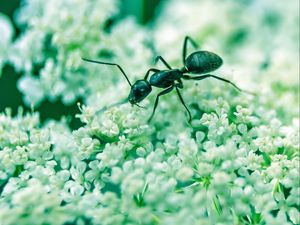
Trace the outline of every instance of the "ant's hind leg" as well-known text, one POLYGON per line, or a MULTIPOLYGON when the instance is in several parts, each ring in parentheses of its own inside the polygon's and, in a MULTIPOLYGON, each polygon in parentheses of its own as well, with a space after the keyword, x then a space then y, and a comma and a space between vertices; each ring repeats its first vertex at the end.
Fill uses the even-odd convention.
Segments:
POLYGON ((164 65, 169 69, 171 70, 172 69, 170 65, 166 62, 162 56, 156 56, 155 61, 155 65, 160 59, 164 65))
POLYGON ((170 87, 164 90, 157 95, 153 110, 152 114, 151 115, 148 120, 148 123, 151 121, 154 115, 159 101, 159 97, 166 94, 170 92, 174 89, 174 86, 170 86, 170 87))
POLYGON ((161 70, 154 68, 150 68, 146 73, 144 78, 146 81, 148 77, 150 73, 151 72, 158 72, 161 70))
POLYGON ((186 36, 184 40, 183 49, 183 54, 182 52, 183 60, 183 64, 185 65, 186 58, 187 48, 187 44, 189 40, 190 42, 194 48, 198 48, 198 44, 191 38, 192 37, 186 36))
POLYGON ((235 84, 229 80, 225 79, 215 75, 210 74, 206 74, 206 75, 195 76, 183 75, 183 77, 181 78, 188 80, 201 80, 211 77, 222 81, 230 84, 238 90, 242 92, 249 93, 247 94, 255 95, 254 93, 244 90, 240 88, 235 84))
POLYGON ((187 111, 188 113, 189 118, 188 122, 190 123, 191 121, 191 117, 192 119, 191 114, 183 99, 183 98, 177 86, 177 84, 175 87, 180 100, 183 105, 187 111))

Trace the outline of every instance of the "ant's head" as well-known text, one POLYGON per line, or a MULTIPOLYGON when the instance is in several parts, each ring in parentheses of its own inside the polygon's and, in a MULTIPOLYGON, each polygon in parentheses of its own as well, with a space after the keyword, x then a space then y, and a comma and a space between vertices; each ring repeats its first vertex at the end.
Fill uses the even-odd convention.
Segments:
POLYGON ((131 89, 130 93, 128 97, 129 102, 132 104, 136 104, 142 101, 143 99, 147 97, 152 90, 151 86, 147 80, 138 80, 131 86, 131 89))

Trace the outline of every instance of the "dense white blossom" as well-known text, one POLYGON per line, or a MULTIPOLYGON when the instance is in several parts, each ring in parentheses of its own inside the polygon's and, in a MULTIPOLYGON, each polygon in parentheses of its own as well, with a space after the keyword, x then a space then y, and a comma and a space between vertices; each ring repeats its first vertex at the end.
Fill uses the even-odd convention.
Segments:
POLYGON ((80 58, 104 59, 107 54, 113 56, 108 60, 118 60, 123 59, 122 64, 127 67, 129 72, 134 71, 138 75, 146 70, 151 52, 143 44, 146 39, 146 32, 135 23, 133 19, 128 19, 120 24, 116 25, 112 31, 105 30, 110 19, 118 13, 117 1, 100 0, 92 1, 72 0, 64 1, 54 0, 48 1, 24 0, 23 5, 19 10, 16 17, 19 25, 24 31, 13 44, 9 56, 9 62, 13 64, 16 70, 21 71, 26 75, 19 80, 18 87, 24 95, 24 101, 29 105, 37 105, 46 99, 54 101, 60 98, 64 104, 70 104, 81 98, 86 101, 107 87, 122 78, 118 70, 109 69, 98 65, 92 66, 80 58), (139 60, 143 61, 145 66, 141 68, 139 60), (101 73, 105 74, 105 80, 101 78, 101 73), (116 47, 122 45, 124 48, 116 47))

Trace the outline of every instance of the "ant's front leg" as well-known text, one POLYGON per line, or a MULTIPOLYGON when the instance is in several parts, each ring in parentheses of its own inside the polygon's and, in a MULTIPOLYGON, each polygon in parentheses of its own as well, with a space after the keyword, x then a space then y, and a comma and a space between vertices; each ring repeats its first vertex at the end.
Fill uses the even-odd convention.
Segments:
POLYGON ((155 59, 155 65, 160 59, 164 65, 169 69, 171 70, 172 69, 170 65, 166 62, 162 56, 157 56, 155 59))
POLYGON ((174 85, 173 85, 168 88, 164 90, 157 95, 153 110, 152 114, 151 115, 148 120, 148 123, 151 121, 154 115, 159 101, 159 97, 166 94, 170 92, 174 89, 174 85))
POLYGON ((181 88, 179 89, 183 89, 183 83, 181 79, 177 79, 178 84, 177 82, 176 87, 181 88))
POLYGON ((146 73, 144 78, 146 81, 148 77, 150 73, 151 72, 158 72, 161 70, 154 68, 150 68, 146 73))
POLYGON ((183 64, 185 65, 186 58, 187 48, 187 44, 189 40, 190 42, 191 43, 193 47, 197 49, 198 48, 198 44, 191 38, 192 37, 186 36, 184 40, 183 49, 183 54, 182 52, 183 60, 183 64))

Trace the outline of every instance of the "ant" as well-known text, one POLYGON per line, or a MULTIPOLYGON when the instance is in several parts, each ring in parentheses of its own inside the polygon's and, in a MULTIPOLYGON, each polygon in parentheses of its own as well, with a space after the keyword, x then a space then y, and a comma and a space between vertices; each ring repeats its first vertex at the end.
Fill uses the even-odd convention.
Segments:
POLYGON ((208 51, 196 51, 186 57, 187 51, 187 43, 190 42, 194 48, 198 48, 198 46, 194 40, 187 35, 184 40, 182 53, 184 66, 179 69, 173 69, 162 56, 158 56, 154 59, 156 64, 159 60, 168 68, 165 70, 161 70, 154 68, 150 68, 146 73, 143 79, 137 81, 132 85, 130 81, 121 66, 115 63, 102 62, 83 58, 82 59, 89 62, 108 65, 117 66, 126 79, 131 88, 131 90, 127 99, 132 105, 136 105, 142 107, 137 104, 148 96, 152 90, 152 86, 165 89, 157 95, 152 113, 148 120, 149 123, 154 116, 159 100, 160 96, 164 95, 170 92, 175 88, 180 101, 188 113, 189 118, 188 122, 190 123, 192 118, 190 111, 186 105, 179 90, 183 88, 182 79, 187 80, 202 80, 211 77, 230 84, 241 92, 243 90, 230 81, 215 75, 207 74, 219 68, 223 62, 222 58, 216 54, 208 51), (204 74, 197 76, 190 76, 185 73, 194 74, 204 74), (151 76, 149 81, 147 80, 151 72, 155 72, 151 76))

